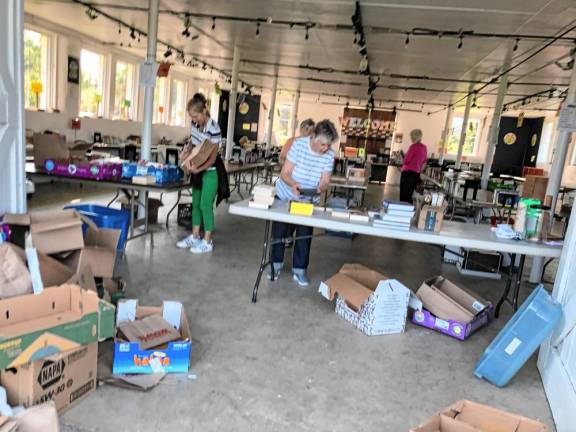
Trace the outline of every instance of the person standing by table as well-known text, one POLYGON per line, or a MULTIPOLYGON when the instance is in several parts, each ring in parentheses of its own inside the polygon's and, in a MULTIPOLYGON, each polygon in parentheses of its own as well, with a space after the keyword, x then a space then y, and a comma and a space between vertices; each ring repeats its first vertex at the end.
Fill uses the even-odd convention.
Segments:
POLYGON ((287 140, 282 148, 279 158, 280 163, 283 164, 290 149, 294 141, 299 138, 304 137, 309 137, 314 133, 315 123, 311 118, 307 118, 300 123, 299 130, 299 136, 290 138, 287 140))
POLYGON ((223 165, 218 152, 221 142, 221 131, 217 122, 210 118, 207 104, 207 100, 203 94, 197 92, 187 104, 187 111, 192 121, 190 142, 183 150, 180 156, 181 160, 185 159, 195 147, 202 144, 206 139, 217 145, 205 163, 200 166, 191 165, 187 167, 191 174, 192 194, 192 223, 193 227, 192 234, 177 242, 177 248, 187 249, 196 254, 212 252, 213 248, 212 233, 214 229, 214 204, 219 190, 219 175, 217 165, 223 165), (204 227, 204 237, 200 237, 200 230, 202 223, 204 227))
POLYGON ((413 194, 416 187, 420 180, 420 174, 427 160, 427 147, 421 142, 423 135, 421 129, 413 129, 410 133, 412 143, 405 157, 401 168, 400 191, 400 201, 411 203, 413 202, 413 194))
MULTIPOLYGON (((287 201, 294 200, 303 200, 300 191, 304 189, 314 189, 320 194, 328 187, 334 163, 334 152, 331 148, 338 138, 338 134, 333 123, 328 120, 323 120, 316 124, 313 136, 296 138, 288 153, 279 178, 276 184, 277 196, 280 200, 287 201)), ((296 239, 294 244, 292 272, 294 280, 301 286, 307 286, 309 282, 307 272, 313 229, 312 227, 295 225, 296 239)), ((282 270, 285 250, 284 241, 292 232, 289 224, 275 221, 272 226, 271 270, 268 276, 269 280, 276 280, 282 270)))

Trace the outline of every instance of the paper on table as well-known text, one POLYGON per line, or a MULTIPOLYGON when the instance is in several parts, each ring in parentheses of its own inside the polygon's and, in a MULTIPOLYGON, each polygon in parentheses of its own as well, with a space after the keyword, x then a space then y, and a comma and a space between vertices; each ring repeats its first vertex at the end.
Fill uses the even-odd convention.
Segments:
POLYGON ((136 309, 138 301, 134 299, 129 299, 118 302, 117 311, 117 315, 116 326, 126 321, 134 321, 136 317, 136 309))
POLYGON ((182 305, 180 302, 172 301, 163 301, 163 318, 175 328, 179 330, 180 329, 182 310, 182 305))

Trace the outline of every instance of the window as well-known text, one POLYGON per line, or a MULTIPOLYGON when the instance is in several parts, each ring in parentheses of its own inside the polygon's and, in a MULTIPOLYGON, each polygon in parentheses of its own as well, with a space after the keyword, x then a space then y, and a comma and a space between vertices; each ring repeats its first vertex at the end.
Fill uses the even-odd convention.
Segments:
POLYGON ((50 61, 50 45, 51 39, 47 34, 29 29, 24 29, 24 82, 25 108, 34 108, 42 110, 47 110, 49 106, 51 86, 50 61))
POLYGON ((86 117, 102 117, 104 113, 103 93, 104 95, 105 60, 104 56, 82 48, 80 59, 80 104, 79 115, 86 117))
POLYGON ((171 95, 170 124, 173 126, 185 126, 186 120, 186 102, 187 86, 185 82, 177 79, 173 79, 171 87, 171 95))
POLYGON ((277 106, 276 111, 274 119, 274 128, 279 143, 284 143, 287 139, 291 137, 292 133, 291 126, 291 122, 292 106, 287 104, 281 104, 277 106))
POLYGON ((166 123, 166 116, 167 94, 167 77, 157 77, 154 93, 154 108, 153 123, 166 123))
POLYGON ((114 111, 112 117, 114 119, 130 120, 134 118, 135 97, 135 65, 119 61, 116 64, 115 86, 114 107, 114 111))
MULTIPOLYGON (((480 136, 480 119, 469 119, 467 129, 466 137, 463 149, 463 155, 469 155, 467 156, 475 155, 477 150, 477 146, 480 136)), ((448 140, 447 151, 450 154, 457 154, 463 122, 463 117, 454 117, 452 121, 452 126, 448 140)))

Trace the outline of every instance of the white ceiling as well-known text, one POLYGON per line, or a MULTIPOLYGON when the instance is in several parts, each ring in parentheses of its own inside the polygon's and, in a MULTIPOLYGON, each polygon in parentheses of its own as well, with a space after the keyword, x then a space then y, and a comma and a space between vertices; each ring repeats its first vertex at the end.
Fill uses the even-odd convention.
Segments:
MULTIPOLYGON (((368 0, 361 3, 371 69, 373 73, 414 75, 456 79, 490 80, 502 65, 507 42, 501 39, 464 38, 462 49, 457 50, 458 38, 411 37, 409 46, 405 44, 406 36, 378 33, 367 29, 372 26, 409 30, 417 27, 444 30, 469 30, 492 33, 555 35, 576 24, 576 0, 368 0)), ((160 14, 159 38, 227 72, 231 72, 234 43, 238 43, 242 53, 241 79, 248 84, 267 89, 271 87, 275 66, 252 63, 256 61, 296 66, 303 65, 354 71, 358 69, 360 58, 350 30, 310 29, 309 40, 305 40, 305 29, 262 23, 259 38, 255 36, 256 24, 217 20, 215 31, 211 29, 212 19, 193 18, 191 33, 200 35, 194 42, 182 37, 183 21, 181 17, 160 14)), ((345 0, 161 0, 161 9, 228 16, 314 22, 324 25, 350 25, 355 1, 345 0)), ((66 0, 25 0, 25 12, 88 35, 107 43, 119 43, 118 26, 102 17, 90 22, 86 15, 86 8, 66 0)), ((324 93, 366 99, 367 77, 356 74, 324 73, 283 66, 278 69, 279 88, 314 93, 324 93), (317 80, 336 81, 322 83, 317 80)), ((543 83, 547 86, 512 85, 509 90, 508 101, 548 88, 548 84, 568 84, 569 74, 552 63, 569 55, 573 43, 565 42, 549 47, 511 72, 511 81, 543 83)), ((411 101, 428 102, 427 111, 435 111, 434 104, 446 104, 461 97, 468 88, 466 83, 411 80, 383 77, 379 85, 425 87, 437 91, 403 90, 377 88, 375 95, 376 100, 411 101)), ((94 0, 95 6, 144 32, 147 26, 147 13, 136 8, 147 8, 148 0, 94 0), (104 5, 133 7, 129 10, 104 5)), ((514 54, 512 64, 516 64, 545 43, 541 41, 534 42, 522 41, 514 54)), ((478 98, 479 106, 493 106, 497 89, 493 85, 484 90, 492 93, 478 98)), ((146 38, 128 51, 144 58, 146 38)), ((210 78, 208 71, 194 69, 195 74, 210 78)), ((126 30, 121 34, 125 45, 130 41, 126 30)), ((161 47, 158 51, 159 60, 165 48, 161 47)), ((555 103, 540 103, 542 108, 555 103)), ((576 37, 573 31, 566 36, 576 37)))

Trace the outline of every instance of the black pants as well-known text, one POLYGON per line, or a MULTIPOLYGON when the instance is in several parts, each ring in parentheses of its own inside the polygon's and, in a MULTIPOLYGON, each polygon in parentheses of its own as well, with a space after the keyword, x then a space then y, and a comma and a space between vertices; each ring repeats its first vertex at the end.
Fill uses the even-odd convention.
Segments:
POLYGON ((404 171, 401 173, 400 186, 400 201, 411 203, 413 203, 413 194, 417 185, 420 181, 420 174, 412 171, 404 171))
POLYGON ((313 229, 312 227, 288 224, 280 222, 274 222, 272 225, 272 240, 274 243, 271 248, 271 263, 283 263, 285 250, 284 239, 292 237, 294 230, 297 238, 294 244, 293 253, 293 269, 300 269, 304 270, 308 268, 313 229), (306 238, 299 238, 301 237, 308 237, 306 238))

